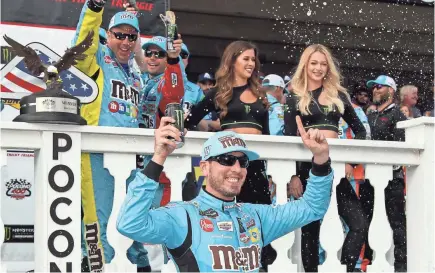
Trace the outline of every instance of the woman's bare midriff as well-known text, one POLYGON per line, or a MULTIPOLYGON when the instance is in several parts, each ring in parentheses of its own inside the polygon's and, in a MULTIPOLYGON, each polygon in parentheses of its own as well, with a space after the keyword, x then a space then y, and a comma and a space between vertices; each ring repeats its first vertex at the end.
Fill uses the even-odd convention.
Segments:
POLYGON ((254 128, 233 128, 229 129, 225 129, 225 131, 231 131, 235 132, 239 134, 262 134, 262 131, 259 130, 254 128))
POLYGON ((335 132, 330 130, 319 130, 325 137, 326 138, 338 138, 338 133, 335 132))

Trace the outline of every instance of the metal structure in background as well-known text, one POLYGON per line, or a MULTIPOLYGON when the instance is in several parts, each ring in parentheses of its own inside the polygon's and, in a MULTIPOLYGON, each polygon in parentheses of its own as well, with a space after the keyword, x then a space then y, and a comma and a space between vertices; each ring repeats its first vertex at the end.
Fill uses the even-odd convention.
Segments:
MULTIPOLYGON (((75 28, 79 19, 79 15, 85 1, 83 0, 68 1, 48 0, 1 0, 1 23, 20 23, 25 25, 42 26, 52 26, 70 28, 75 28)), ((164 31, 164 27, 160 22, 159 14, 164 12, 165 0, 149 0, 145 1, 137 1, 137 5, 140 15, 140 24, 141 34, 150 35, 163 35, 164 31)), ((105 28, 107 27, 111 17, 117 12, 124 9, 122 5, 125 1, 107 1, 105 8, 102 27, 105 28)))
POLYGON ((282 0, 273 1, 255 0, 222 1, 218 0, 203 1, 191 0, 173 1, 171 9, 176 12, 178 25, 184 41, 192 53, 187 71, 190 79, 195 82, 199 73, 212 72, 217 68, 223 50, 231 41, 241 39, 253 41, 260 49, 263 72, 283 75, 290 72, 296 65, 303 50, 308 44, 320 43, 329 47, 340 63, 340 67, 349 84, 372 78, 382 73, 386 73, 394 77, 399 86, 410 83, 431 91, 434 68, 434 11, 433 4, 420 0, 400 0, 398 5, 396 0, 367 1, 359 0, 286 1, 282 0))

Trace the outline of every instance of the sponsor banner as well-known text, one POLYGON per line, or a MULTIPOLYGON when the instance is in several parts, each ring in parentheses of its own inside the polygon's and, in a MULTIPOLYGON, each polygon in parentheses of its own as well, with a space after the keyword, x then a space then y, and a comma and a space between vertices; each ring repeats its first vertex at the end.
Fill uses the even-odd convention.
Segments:
MULTIPOLYGON (((28 267, 29 263, 33 262, 35 253, 34 250, 34 209, 35 205, 34 194, 35 189, 34 180, 34 153, 30 151, 7 150, 7 165, 4 169, 1 178, 0 194, 2 194, 0 207, 1 209, 1 215, 4 225, 5 237, 0 259, 8 267, 16 265, 14 268, 21 272, 33 269, 28 267)), ((15 116, 10 112, 7 117, 4 115, 9 107, 11 110, 20 111, 11 106, 15 103, 12 99, 7 100, 2 97, 2 102, 8 102, 2 112, 2 120, 15 118, 15 116)))
MULTIPOLYGON (((21 0, 2 0, 2 5, 1 14, 2 22, 9 22, 62 27, 75 28, 79 19, 80 13, 86 0, 39 0, 35 1, 21 0)), ((165 31, 164 25, 159 16, 165 12, 165 0, 138 0, 137 5, 140 11, 139 21, 141 34, 151 36, 160 35, 164 35, 165 31)), ((121 6, 127 1, 121 0, 107 0, 104 10, 102 27, 107 28, 111 18, 115 13, 126 10, 121 6)))
POLYGON ((4 225, 5 233, 4 243, 33 243, 34 241, 34 226, 32 225, 4 225))

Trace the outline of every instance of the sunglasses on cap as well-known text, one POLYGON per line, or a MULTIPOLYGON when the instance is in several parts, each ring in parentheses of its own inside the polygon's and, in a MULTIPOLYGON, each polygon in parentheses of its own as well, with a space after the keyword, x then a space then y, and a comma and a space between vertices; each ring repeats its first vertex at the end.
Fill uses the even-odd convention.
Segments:
POLYGON ((234 166, 237 160, 238 162, 239 160, 240 167, 243 168, 247 168, 249 165, 249 159, 246 155, 238 157, 230 154, 223 154, 225 155, 221 155, 209 158, 208 161, 215 161, 221 165, 226 166, 234 166))
POLYGON ((156 58, 161 59, 166 57, 167 55, 168 54, 164 51, 157 51, 147 50, 145 51, 145 55, 147 58, 151 58, 153 56, 156 58))
POLYGON ((187 59, 189 56, 190 55, 186 52, 182 51, 181 53, 180 51, 180 57, 183 59, 187 59))
POLYGON ((390 87, 386 85, 376 84, 374 86, 373 84, 373 89, 380 89, 384 87, 390 87))
POLYGON ((138 36, 137 34, 130 34, 119 32, 112 32, 111 30, 111 32, 115 37, 116 39, 121 40, 125 40, 128 36, 128 40, 131 42, 135 42, 137 40, 138 36))

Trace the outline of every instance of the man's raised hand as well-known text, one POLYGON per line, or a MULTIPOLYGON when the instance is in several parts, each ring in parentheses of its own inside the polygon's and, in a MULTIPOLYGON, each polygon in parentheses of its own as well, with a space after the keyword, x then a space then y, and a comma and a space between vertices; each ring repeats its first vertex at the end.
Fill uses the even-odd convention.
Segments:
POLYGON ((182 35, 178 34, 178 38, 177 39, 173 41, 173 46, 175 50, 174 52, 169 52, 168 50, 168 57, 173 58, 178 58, 180 54, 182 46, 183 40, 182 42, 181 36, 182 35))
POLYGON ((166 159, 176 148, 176 143, 172 140, 175 139, 177 141, 181 141, 181 132, 171 124, 175 122, 174 118, 168 117, 162 117, 159 128, 155 130, 155 135, 154 154, 152 160, 158 164, 162 165, 166 159), (172 137, 172 139, 168 139, 168 137, 172 137))
POLYGON ((326 162, 329 158, 329 146, 322 132, 317 129, 313 129, 311 128, 307 131, 305 131, 300 116, 296 116, 296 121, 299 133, 305 146, 311 151, 314 157, 314 162, 320 165, 326 162))

